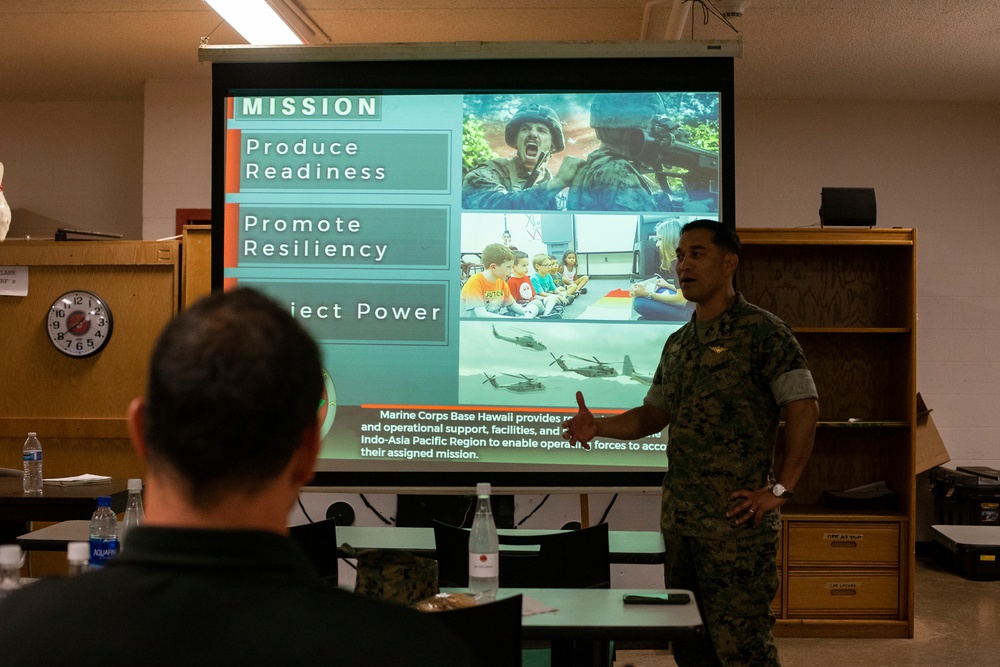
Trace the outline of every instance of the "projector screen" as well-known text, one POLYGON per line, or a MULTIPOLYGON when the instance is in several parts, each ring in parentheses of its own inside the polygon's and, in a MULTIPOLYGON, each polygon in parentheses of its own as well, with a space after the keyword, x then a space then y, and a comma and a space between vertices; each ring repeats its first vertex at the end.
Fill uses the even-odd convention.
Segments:
POLYGON ((666 337, 685 322, 691 311, 658 319, 643 318, 630 293, 634 284, 660 275, 667 291, 675 288, 652 240, 660 228, 699 218, 719 219, 733 226, 732 59, 727 57, 672 57, 628 46, 555 45, 550 53, 525 58, 514 45, 469 55, 459 47, 430 46, 400 50, 353 47, 319 59, 313 52, 288 50, 288 62, 259 62, 259 51, 202 58, 214 60, 213 213, 215 287, 249 286, 271 295, 307 328, 322 347, 327 391, 320 409, 323 438, 315 485, 333 487, 466 487, 484 480, 502 487, 585 487, 658 486, 666 466, 666 432, 635 442, 595 441, 589 451, 570 447, 560 438, 560 423, 576 411, 575 393, 581 390, 595 415, 615 414, 642 403, 666 337), (577 279, 588 277, 582 288, 547 283, 569 251, 577 256, 577 279))

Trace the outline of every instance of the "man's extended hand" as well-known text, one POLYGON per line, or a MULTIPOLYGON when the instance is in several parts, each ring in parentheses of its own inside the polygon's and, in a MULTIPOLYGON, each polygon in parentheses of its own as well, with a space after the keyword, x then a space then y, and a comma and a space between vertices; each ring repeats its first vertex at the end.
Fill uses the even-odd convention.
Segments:
POLYGON ((597 425, 592 413, 586 406, 582 392, 577 391, 576 397, 579 409, 576 415, 562 423, 563 432, 562 436, 573 445, 579 444, 585 449, 590 449, 589 443, 597 434, 597 425))

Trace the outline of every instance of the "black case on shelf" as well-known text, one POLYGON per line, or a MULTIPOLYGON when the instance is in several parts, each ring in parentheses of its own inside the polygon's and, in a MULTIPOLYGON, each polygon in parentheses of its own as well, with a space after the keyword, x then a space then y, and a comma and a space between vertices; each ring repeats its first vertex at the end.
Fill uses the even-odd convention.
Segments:
POLYGON ((986 476, 940 467, 934 467, 929 474, 932 495, 934 499, 934 523, 944 525, 963 525, 1000 526, 1000 481, 986 476))

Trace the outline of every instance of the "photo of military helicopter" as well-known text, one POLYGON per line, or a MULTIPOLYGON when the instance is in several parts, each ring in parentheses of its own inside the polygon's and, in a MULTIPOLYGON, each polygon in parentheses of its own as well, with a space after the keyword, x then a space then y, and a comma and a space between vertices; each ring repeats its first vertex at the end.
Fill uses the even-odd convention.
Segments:
POLYGON ((522 374, 518 374, 514 375, 506 373, 502 374, 510 377, 521 378, 522 381, 510 384, 501 384, 496 381, 495 377, 484 373, 486 379, 482 384, 490 383, 495 389, 504 389, 515 392, 541 391, 545 389, 544 385, 539 381, 522 374))
POLYGON ((519 336, 509 337, 504 336, 498 333, 495 326, 491 329, 495 338, 512 343, 531 350, 538 351, 546 351, 546 346, 539 342, 528 332, 519 329, 515 330, 523 334, 519 336))
POLYGON ((622 375, 630 378, 642 384, 651 385, 653 377, 654 376, 637 373, 628 354, 624 356, 622 375))
POLYGON ((557 358, 554 354, 550 353, 554 360, 549 366, 557 364, 561 370, 568 372, 573 372, 581 375, 585 377, 611 377, 619 375, 612 365, 601 361, 595 357, 587 358, 580 357, 576 355, 568 355, 574 358, 586 362, 593 362, 594 365, 575 367, 568 366, 561 355, 557 358))

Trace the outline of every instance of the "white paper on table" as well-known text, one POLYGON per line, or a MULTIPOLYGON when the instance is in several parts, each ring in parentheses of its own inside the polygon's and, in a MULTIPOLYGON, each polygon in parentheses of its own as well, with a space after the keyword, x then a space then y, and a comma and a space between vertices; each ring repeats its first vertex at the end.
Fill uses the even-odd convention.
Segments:
POLYGON ((558 609, 553 607, 548 606, 533 598, 526 596, 522 596, 522 616, 528 616, 542 613, 546 613, 558 611, 558 609))
POLYGON ((67 486, 98 484, 110 482, 112 478, 108 476, 104 476, 89 474, 85 474, 76 476, 59 478, 53 478, 43 479, 44 484, 67 486))

